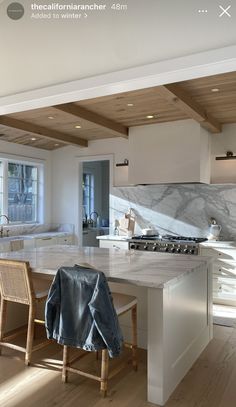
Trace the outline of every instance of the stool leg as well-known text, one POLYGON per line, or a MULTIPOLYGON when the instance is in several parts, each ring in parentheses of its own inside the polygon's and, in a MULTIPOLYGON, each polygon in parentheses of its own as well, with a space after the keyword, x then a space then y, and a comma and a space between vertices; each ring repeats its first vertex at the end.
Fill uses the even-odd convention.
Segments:
POLYGON ((137 305, 135 305, 132 309, 131 314, 132 312, 132 362, 133 368, 136 372, 137 370, 138 365, 137 362, 137 305))
POLYGON ((66 368, 68 364, 69 356, 69 351, 68 346, 64 345, 63 348, 63 360, 62 377, 62 381, 65 383, 67 383, 68 379, 68 372, 66 368))
POLYGON ((29 309, 28 323, 27 338, 26 348, 25 365, 29 365, 31 361, 32 350, 34 334, 34 322, 36 310, 35 308, 35 304, 33 303, 34 304, 30 304, 29 309))
MULTIPOLYGON (((6 301, 1 298, 0 311, 0 341, 3 341, 4 336, 4 332, 6 321, 7 305, 7 301, 6 301)), ((0 345, 0 347, 0 354, 1 356, 1 351, 2 349, 0 345)))
POLYGON ((101 378, 100 391, 103 397, 106 397, 108 384, 108 374, 109 358, 107 349, 103 349, 102 352, 101 372, 101 378))

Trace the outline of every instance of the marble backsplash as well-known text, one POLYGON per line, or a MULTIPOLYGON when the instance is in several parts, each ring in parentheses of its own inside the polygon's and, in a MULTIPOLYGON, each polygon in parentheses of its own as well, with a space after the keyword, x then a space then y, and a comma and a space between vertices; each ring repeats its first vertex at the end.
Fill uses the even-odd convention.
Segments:
POLYGON ((115 225, 115 220, 119 220, 127 212, 129 208, 133 209, 136 219, 135 234, 141 234, 141 229, 149 227, 154 228, 161 234, 175 234, 187 236, 203 237, 207 237, 209 233, 209 222, 211 217, 215 218, 218 224, 222 226, 220 238, 224 240, 236 239, 236 184, 209 185, 203 184, 189 184, 173 185, 152 185, 129 187, 114 187, 111 196, 111 225, 115 225))

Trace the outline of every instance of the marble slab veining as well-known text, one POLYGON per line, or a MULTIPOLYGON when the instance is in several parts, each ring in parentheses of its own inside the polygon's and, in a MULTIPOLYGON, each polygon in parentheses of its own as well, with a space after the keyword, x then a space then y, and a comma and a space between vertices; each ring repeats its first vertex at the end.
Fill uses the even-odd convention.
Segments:
POLYGON ((129 208, 133 208, 136 216, 136 224, 135 233, 140 234, 143 228, 150 227, 158 230, 160 234, 175 234, 187 236, 206 237, 209 233, 209 222, 211 217, 215 218, 222 227, 221 234, 223 240, 236 240, 236 184, 211 185, 201 184, 173 184, 171 185, 152 185, 129 187, 116 187, 112 189, 111 199, 111 222, 114 226, 115 219, 120 219, 127 212, 129 208))
POLYGON ((72 266, 75 264, 87 263, 99 270, 103 271, 109 281, 127 283, 147 287, 158 288, 162 289, 188 274, 197 270, 201 270, 206 267, 210 260, 206 257, 155 253, 150 253, 127 250, 105 249, 90 247, 80 248, 77 246, 54 245, 56 246, 44 247, 35 249, 4 253, 0 254, 0 258, 5 258, 19 260, 29 261, 33 272, 35 272, 54 275, 60 266, 72 266))
POLYGON ((8 233, 9 237, 22 236, 26 236, 39 235, 45 234, 49 235, 49 234, 61 232, 62 233, 66 233, 73 234, 74 232, 74 225, 72 224, 61 224, 57 223, 59 224, 18 224, 20 225, 4 224, 2 225, 4 230, 3 234, 6 235, 5 230, 8 230, 8 233))

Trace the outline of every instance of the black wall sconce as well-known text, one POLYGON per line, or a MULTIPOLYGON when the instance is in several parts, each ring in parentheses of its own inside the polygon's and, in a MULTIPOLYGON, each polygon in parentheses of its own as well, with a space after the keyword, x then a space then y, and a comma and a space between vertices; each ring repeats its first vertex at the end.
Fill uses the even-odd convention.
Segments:
POLYGON ((129 160, 125 158, 123 162, 119 163, 116 164, 116 167, 127 166, 129 165, 129 160))
POLYGON ((236 159, 236 156, 232 154, 234 153, 231 151, 227 151, 225 156, 221 157, 217 157, 214 159, 219 160, 229 160, 236 159))

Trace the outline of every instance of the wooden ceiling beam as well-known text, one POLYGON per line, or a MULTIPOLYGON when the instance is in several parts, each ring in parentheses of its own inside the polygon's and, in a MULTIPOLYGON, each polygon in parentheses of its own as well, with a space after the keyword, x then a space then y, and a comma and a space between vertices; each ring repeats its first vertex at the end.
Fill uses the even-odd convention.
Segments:
POLYGON ((78 146, 87 147, 88 145, 88 141, 84 139, 74 136, 68 134, 64 134, 60 132, 53 130, 27 122, 3 115, 4 116, 0 116, 0 124, 9 128, 21 130, 27 132, 53 140, 67 144, 70 144, 78 146))
POLYGON ((115 135, 121 137, 128 138, 128 127, 127 127, 107 118, 89 110, 73 103, 66 103, 68 104, 63 104, 54 106, 52 107, 58 110, 69 114, 80 119, 82 119, 97 125, 107 130, 111 130, 113 134, 112 133, 113 137, 115 135))
POLYGON ((200 123, 200 125, 209 131, 213 133, 219 133, 222 131, 222 127, 220 123, 214 118, 205 111, 198 103, 194 101, 188 93, 175 84, 168 85, 164 85, 157 88, 161 96, 177 107, 186 114, 186 115, 200 123))

